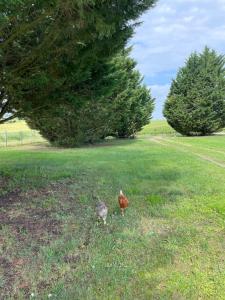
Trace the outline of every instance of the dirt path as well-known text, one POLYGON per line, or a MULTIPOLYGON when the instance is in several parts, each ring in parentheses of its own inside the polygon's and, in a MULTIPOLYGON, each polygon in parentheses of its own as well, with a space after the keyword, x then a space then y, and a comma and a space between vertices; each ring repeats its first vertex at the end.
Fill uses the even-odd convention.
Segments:
POLYGON ((200 150, 205 150, 221 154, 225 155, 225 151, 219 150, 217 150, 213 148, 204 147, 197 145, 198 146, 194 145, 191 145, 183 142, 167 139, 169 138, 159 137, 158 138, 162 139, 167 142, 171 143, 175 143, 175 144, 184 146, 185 147, 195 148, 196 150, 196 148, 200 150))
POLYGON ((164 147, 170 147, 177 150, 181 151, 185 153, 191 154, 201 159, 202 160, 207 161, 215 165, 220 167, 225 168, 225 163, 219 161, 209 156, 201 154, 195 150, 189 148, 193 148, 193 146, 191 145, 189 145, 175 141, 171 141, 167 139, 160 136, 154 136, 156 137, 151 137, 149 140, 152 142, 162 145, 164 147))

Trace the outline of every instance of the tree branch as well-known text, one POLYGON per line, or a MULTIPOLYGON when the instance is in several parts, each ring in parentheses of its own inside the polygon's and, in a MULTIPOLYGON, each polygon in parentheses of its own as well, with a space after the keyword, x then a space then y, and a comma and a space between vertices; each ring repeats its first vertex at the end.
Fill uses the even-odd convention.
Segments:
POLYGON ((0 110, 1 108, 0 113, 0 117, 4 117, 3 116, 6 112, 6 110, 9 104, 9 103, 8 99, 5 104, 3 104, 2 108, 0 105, 0 110))

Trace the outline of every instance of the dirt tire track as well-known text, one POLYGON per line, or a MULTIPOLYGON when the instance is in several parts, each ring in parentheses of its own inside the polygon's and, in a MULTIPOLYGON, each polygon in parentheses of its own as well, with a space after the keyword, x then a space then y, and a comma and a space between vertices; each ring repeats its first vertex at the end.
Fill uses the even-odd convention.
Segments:
POLYGON ((184 143, 185 142, 181 142, 172 140, 172 141, 167 138, 162 137, 158 137, 160 140, 160 138, 167 142, 172 143, 172 142, 178 145, 181 145, 185 147, 196 148, 200 150, 205 150, 221 154, 225 155, 225 151, 219 150, 213 149, 215 148, 202 147, 198 145, 196 146, 184 143))
POLYGON ((208 156, 200 154, 201 153, 190 151, 191 146, 188 145, 188 150, 184 149, 183 147, 187 146, 186 145, 176 142, 175 143, 180 145, 180 147, 173 144, 171 144, 171 142, 167 140, 162 137, 151 137, 149 140, 153 142, 161 145, 165 147, 170 147, 183 152, 186 153, 191 154, 194 156, 198 157, 202 160, 207 161, 213 164, 222 168, 225 168, 225 163, 223 163, 208 156))

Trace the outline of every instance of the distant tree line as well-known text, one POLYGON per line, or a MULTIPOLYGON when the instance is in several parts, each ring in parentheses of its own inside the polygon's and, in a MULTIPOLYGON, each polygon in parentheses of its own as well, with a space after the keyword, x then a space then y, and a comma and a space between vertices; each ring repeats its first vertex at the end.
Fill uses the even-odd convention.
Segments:
POLYGON ((165 103, 164 110, 164 115, 171 126, 177 131, 183 135, 191 136, 208 135, 218 131, 225 127, 225 57, 206 47, 203 52, 199 54, 195 52, 191 54, 187 61, 185 66, 179 70, 176 78, 172 83, 169 94, 165 103))
POLYGON ((112 0, 108 1, 84 0, 1 0, 0 8, 0 124, 16 117, 26 119, 33 128, 40 130, 41 134, 54 143, 66 146, 72 146, 85 142, 93 142, 104 137, 109 134, 119 137, 127 137, 132 135, 149 121, 153 107, 153 100, 147 88, 143 85, 141 76, 135 69, 135 63, 128 55, 130 50, 125 50, 128 39, 132 36, 134 29, 137 25, 136 21, 143 12, 154 6, 156 0, 112 0))

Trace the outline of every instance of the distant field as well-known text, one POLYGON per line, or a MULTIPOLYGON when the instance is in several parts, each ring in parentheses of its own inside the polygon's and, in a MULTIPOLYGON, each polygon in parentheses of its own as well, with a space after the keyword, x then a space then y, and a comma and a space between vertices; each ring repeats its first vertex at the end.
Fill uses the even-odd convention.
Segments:
POLYGON ((26 123, 27 122, 20 120, 22 121, 17 121, 9 123, 1 124, 0 127, 0 132, 6 132, 4 131, 12 132, 29 131, 31 130, 26 123))
MULTIPOLYGON (((149 125, 144 126, 142 130, 138 133, 138 136, 149 135, 163 135, 178 136, 182 136, 174 130, 167 122, 166 120, 152 120, 149 125)), ((225 132, 225 129, 224 129, 219 133, 223 132, 221 133, 225 132)))
POLYGON ((25 121, 17 121, 15 122, 3 124, 0 125, 0 147, 18 146, 21 145, 45 142, 45 141, 40 135, 37 131, 33 130, 30 129, 27 125, 25 121))
POLYGON ((145 127, 137 134, 141 136, 142 135, 177 135, 177 133, 170 127, 166 121, 167 120, 152 120, 150 124, 145 126, 145 127))

